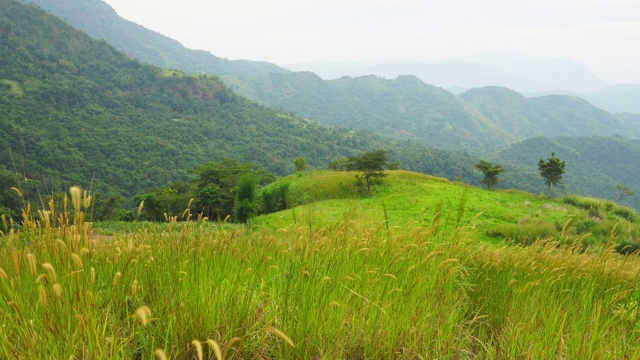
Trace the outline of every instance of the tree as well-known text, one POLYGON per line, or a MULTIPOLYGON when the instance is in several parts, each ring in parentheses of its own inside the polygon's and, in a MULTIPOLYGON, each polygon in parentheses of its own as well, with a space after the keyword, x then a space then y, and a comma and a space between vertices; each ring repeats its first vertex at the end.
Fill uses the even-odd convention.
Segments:
POLYGON ((238 222, 245 223, 250 219, 254 217, 257 211, 256 191, 257 183, 255 176, 251 173, 246 173, 241 175, 238 181, 238 186, 235 203, 235 221, 238 222))
POLYGON ((388 162, 387 151, 382 150, 371 152, 366 152, 360 156, 354 156, 348 157, 349 161, 348 170, 362 172, 362 178, 360 175, 356 175, 356 179, 364 179, 368 190, 370 193, 372 182, 385 176, 384 169, 388 162))
POLYGON ((303 157, 298 157, 293 160, 294 167, 294 172, 302 172, 306 170, 308 165, 307 162, 307 160, 303 157))
POLYGON ((496 185, 499 180, 497 176, 505 171, 500 165, 495 165, 491 163, 484 160, 480 160, 480 162, 474 166, 483 173, 484 179, 480 180, 480 183, 485 185, 489 191, 494 191, 496 185))
POLYGON ((540 173, 548 187, 548 196, 551 197, 551 185, 561 184, 563 175, 565 171, 565 161, 561 161, 559 158, 555 157, 555 152, 552 152, 552 157, 546 162, 542 159, 539 160, 538 166, 540 173))
POLYGON ((635 194, 628 186, 618 185, 616 187, 619 193, 618 196, 617 202, 621 202, 624 198, 632 196, 635 194))

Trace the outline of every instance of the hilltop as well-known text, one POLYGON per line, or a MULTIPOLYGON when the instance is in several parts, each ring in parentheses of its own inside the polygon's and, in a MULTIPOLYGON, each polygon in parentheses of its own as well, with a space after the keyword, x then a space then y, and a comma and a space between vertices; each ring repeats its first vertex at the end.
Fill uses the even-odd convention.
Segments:
POLYGON ((569 195, 553 199, 513 190, 490 191, 437 177, 404 171, 387 171, 388 176, 368 194, 357 188, 355 173, 322 171, 295 174, 278 180, 272 187, 288 184, 289 194, 288 199, 293 209, 258 217, 254 223, 259 226, 276 227, 294 223, 314 229, 332 229, 339 224, 351 221, 363 224, 381 225, 387 222, 388 227, 402 227, 409 223, 419 226, 437 226, 440 231, 450 232, 459 227, 469 227, 474 229, 474 238, 495 242, 506 238, 521 244, 530 244, 538 239, 553 239, 569 242, 581 238, 585 246, 596 245, 600 246, 609 240, 610 233, 615 226, 621 242, 626 244, 629 238, 635 239, 640 234, 639 217, 634 211, 610 201, 569 195))

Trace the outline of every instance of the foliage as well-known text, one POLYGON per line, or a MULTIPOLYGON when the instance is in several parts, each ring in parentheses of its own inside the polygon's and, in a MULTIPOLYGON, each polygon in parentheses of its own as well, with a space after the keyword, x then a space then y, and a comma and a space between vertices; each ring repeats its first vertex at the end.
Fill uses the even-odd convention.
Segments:
POLYGON ((346 168, 350 171, 355 171, 362 172, 362 176, 357 175, 356 178, 364 180, 368 192, 371 192, 371 184, 387 175, 384 172, 386 166, 388 162, 387 153, 384 149, 371 152, 366 152, 359 156, 353 156, 349 157, 349 163, 346 168))
POLYGON ((290 183, 287 181, 278 181, 261 189, 260 194, 261 204, 260 209, 260 213, 267 214, 284 210, 289 208, 289 201, 288 196, 290 183))
POLYGON ((258 208, 256 191, 257 181, 255 177, 252 173, 246 173, 239 176, 238 182, 235 203, 235 220, 241 223, 245 223, 256 215, 258 208))
POLYGON ((538 167, 540 173, 548 187, 548 196, 551 197, 551 185, 555 185, 561 183, 563 175, 565 171, 565 161, 562 161, 555 156, 555 152, 552 152, 552 157, 547 160, 546 162, 542 159, 539 160, 538 167))
POLYGON ((293 160, 294 167, 294 172, 301 172, 306 171, 308 165, 307 160, 303 157, 298 157, 293 160))
POLYGON ((475 165, 475 168, 479 170, 483 173, 484 179, 481 180, 480 183, 486 185, 487 189, 491 191, 495 190, 495 187, 499 180, 497 176, 504 172, 504 169, 499 165, 495 165, 491 163, 484 160, 480 160, 480 162, 475 165))
MULTIPOLYGON (((515 144, 492 155, 491 160, 500 162, 506 166, 513 166, 518 163, 524 169, 518 171, 520 176, 526 172, 533 171, 538 171, 536 162, 531 160, 543 158, 548 155, 549 148, 555 149, 557 153, 561 153, 563 160, 571 164, 571 168, 563 177, 562 186, 557 188, 565 193, 571 193, 615 200, 619 198, 620 194, 617 188, 618 185, 628 186, 636 194, 639 190, 636 179, 640 178, 640 162, 628 160, 640 157, 640 141, 626 139, 620 136, 611 137, 581 137, 535 138, 515 144)), ((636 210, 640 210, 640 197, 633 196, 625 198, 626 202, 636 210)), ((540 192, 540 186, 526 190, 536 193, 540 192)))

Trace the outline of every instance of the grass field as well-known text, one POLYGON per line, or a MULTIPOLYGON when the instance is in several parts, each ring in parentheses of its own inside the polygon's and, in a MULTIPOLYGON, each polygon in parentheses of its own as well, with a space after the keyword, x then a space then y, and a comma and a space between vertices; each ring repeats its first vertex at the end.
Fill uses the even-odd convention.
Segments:
MULTIPOLYGON (((84 219, 83 208, 90 201, 74 190, 66 212, 41 213, 38 220, 28 219, 20 232, 11 232, 0 239, 0 358, 154 359, 284 359, 423 359, 442 358, 485 359, 539 358, 640 358, 638 314, 640 260, 635 256, 624 257, 615 253, 621 219, 605 239, 583 246, 588 234, 571 234, 567 217, 579 222, 585 209, 520 193, 490 192, 416 174, 397 172, 389 177, 368 196, 349 190, 353 175, 325 173, 294 175, 291 179, 291 200, 306 204, 287 211, 257 218, 252 227, 208 223, 204 220, 107 228, 100 237, 84 219), (484 233, 488 228, 516 223, 527 217, 565 224, 557 236, 524 247, 500 241, 484 233)), ((600 225, 613 220, 603 209, 600 225)))

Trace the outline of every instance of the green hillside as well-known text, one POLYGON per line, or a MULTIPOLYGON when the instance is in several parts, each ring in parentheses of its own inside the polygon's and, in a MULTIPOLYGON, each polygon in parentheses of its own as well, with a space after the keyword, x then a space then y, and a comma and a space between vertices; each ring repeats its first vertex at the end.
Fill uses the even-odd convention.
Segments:
POLYGON ((224 157, 236 157, 244 161, 253 161, 273 172, 283 174, 290 171, 292 159, 305 155, 312 166, 324 167, 330 160, 359 150, 383 146, 382 142, 369 134, 335 130, 300 118, 279 114, 236 95, 213 76, 189 76, 143 64, 124 55, 105 43, 94 40, 43 11, 16 1, 2 0, 0 4, 0 80, 0 163, 23 174, 30 179, 46 179, 51 182, 77 183, 88 187, 93 178, 95 188, 103 190, 114 189, 130 194, 186 176, 183 170, 224 157))
MULTIPOLYGON (((640 176, 640 164, 636 161, 640 156, 640 141, 626 139, 620 136, 610 137, 575 137, 535 138, 526 140, 501 150, 490 156, 494 160, 501 163, 519 164, 525 166, 531 171, 537 171, 537 160, 550 158, 552 150, 560 158, 566 162, 566 173, 560 191, 576 193, 617 200, 620 196, 618 185, 627 186, 635 193, 640 195, 640 188, 637 180, 640 176)), ((640 199, 639 195, 635 195, 624 199, 624 202, 636 208, 640 208, 640 199)))
POLYGON ((559 95, 552 95, 529 98, 506 88, 494 87, 485 87, 467 91, 459 95, 464 101, 478 110, 494 124, 505 130, 519 141, 539 136, 608 136, 616 134, 621 134, 630 138, 640 138, 640 127, 636 124, 621 121, 611 114, 592 105, 586 101, 576 97, 559 95))
POLYGON ((279 188, 283 183, 288 184, 290 204, 299 207, 257 218, 256 225, 271 227, 283 226, 291 222, 317 229, 332 229, 342 223, 350 221, 366 224, 381 224, 388 220, 388 227, 403 226, 409 221, 421 226, 428 226, 438 223, 442 231, 450 231, 461 226, 472 226, 475 230, 475 239, 494 242, 509 238, 517 243, 529 244, 539 238, 574 239, 590 233, 583 241, 585 245, 602 245, 609 240, 610 231, 616 226, 622 242, 627 242, 629 237, 636 239, 640 233, 639 219, 634 211, 609 201, 568 196, 552 199, 512 190, 487 191, 481 188, 426 175, 402 171, 388 171, 380 185, 374 187, 371 194, 358 190, 354 172, 315 172, 291 175, 270 186, 279 188), (589 208, 596 203, 597 210, 589 208))
POLYGON ((258 76, 224 77, 224 81, 235 91, 268 106, 272 106, 301 114, 324 124, 370 130, 374 132, 399 138, 407 138, 421 141, 429 145, 452 150, 460 150, 476 153, 506 145, 514 141, 512 137, 502 129, 494 125, 483 116, 450 93, 442 89, 428 85, 413 76, 402 76, 392 80, 371 76, 355 78, 345 77, 334 80, 326 81, 311 73, 266 74, 258 76))
POLYGON ((239 75, 256 74, 288 71, 274 64, 265 62, 242 60, 230 60, 217 57, 206 51, 187 49, 177 41, 120 17, 116 13, 109 5, 100 0, 30 0, 35 4, 57 16, 62 18, 84 32, 98 39, 105 40, 121 51, 144 62, 156 65, 162 68, 175 69, 192 74, 239 75))

